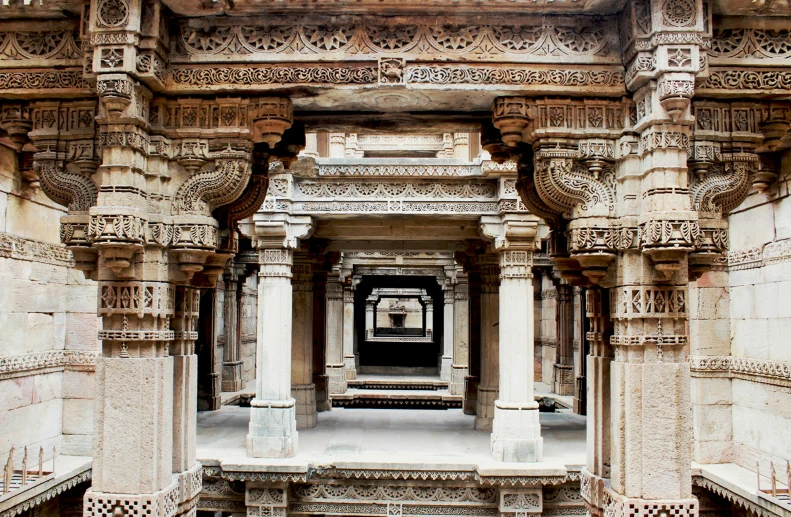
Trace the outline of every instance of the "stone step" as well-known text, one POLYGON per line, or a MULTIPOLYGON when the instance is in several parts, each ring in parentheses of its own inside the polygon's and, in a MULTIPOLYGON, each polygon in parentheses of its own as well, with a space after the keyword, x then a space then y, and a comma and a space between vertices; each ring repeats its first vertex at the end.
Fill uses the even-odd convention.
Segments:
POLYGON ((346 381, 349 388, 375 390, 442 390, 448 388, 448 382, 444 381, 429 379, 425 380, 413 379, 387 379, 382 378, 378 379, 359 379, 346 381))

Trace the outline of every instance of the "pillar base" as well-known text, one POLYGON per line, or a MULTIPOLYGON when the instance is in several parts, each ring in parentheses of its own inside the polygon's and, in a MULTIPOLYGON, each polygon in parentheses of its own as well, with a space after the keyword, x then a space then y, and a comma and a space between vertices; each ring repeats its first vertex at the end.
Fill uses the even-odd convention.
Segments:
POLYGON ((298 442, 298 434, 296 424, 296 402, 293 398, 286 401, 263 401, 255 398, 251 403, 249 433, 246 440, 247 444, 247 452, 249 457, 269 458, 281 458, 295 456, 298 442))
POLYGON ((444 381, 450 384, 451 368, 452 363, 453 365, 453 358, 449 356, 445 356, 443 355, 440 361, 439 374, 439 380, 444 381))
POLYGON ((468 369, 466 365, 451 365, 451 374, 449 388, 450 395, 464 395, 465 391, 465 379, 468 373, 468 369))
POLYGON ((317 412, 325 412, 331 410, 331 404, 329 396, 329 388, 328 390, 329 379, 328 375, 315 375, 313 379, 315 387, 316 407, 317 412))
POLYGON ((234 392, 243 390, 242 375, 242 361, 235 361, 233 362, 224 362, 222 366, 222 375, 221 388, 222 392, 234 392))
POLYGON ((296 400, 296 421, 297 429, 307 429, 315 427, 317 423, 316 394, 316 386, 312 383, 301 385, 292 385, 291 390, 292 397, 296 400))
POLYGON ((347 381, 345 365, 341 364, 326 365, 326 370, 328 378, 328 389, 330 395, 339 394, 344 394, 347 389, 347 381))
POLYGON ((575 387, 575 381, 573 373, 573 366, 569 365, 553 364, 553 390, 557 395, 566 396, 574 395, 575 387))
POLYGON ((346 380, 355 380, 357 377, 357 373, 355 355, 349 356, 344 356, 344 361, 346 376, 346 380))
POLYGON ((498 395, 498 388, 480 386, 478 387, 477 410, 474 424, 474 428, 479 431, 491 432, 493 428, 494 410, 494 405, 498 395))
POLYGON ((466 376, 464 382, 463 413, 467 415, 477 415, 477 402, 479 381, 479 377, 475 376, 466 376))
POLYGON ((543 458, 543 440, 541 436, 540 429, 538 405, 534 402, 522 405, 511 405, 497 400, 494 405, 494 412, 493 429, 491 439, 491 448, 493 456, 496 461, 509 462, 540 462, 543 458))

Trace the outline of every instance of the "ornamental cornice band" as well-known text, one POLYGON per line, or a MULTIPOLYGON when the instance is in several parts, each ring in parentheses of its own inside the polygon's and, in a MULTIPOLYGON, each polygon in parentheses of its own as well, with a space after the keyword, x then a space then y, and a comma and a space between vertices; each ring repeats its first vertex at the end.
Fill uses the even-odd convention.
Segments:
POLYGON ((759 383, 791 388, 791 363, 786 362, 731 356, 693 356, 689 358, 690 368, 693 376, 707 377, 714 376, 722 376, 741 379, 759 383))
POLYGON ((0 72, 0 91, 17 90, 24 90, 25 95, 30 95, 30 90, 40 90, 35 94, 45 94, 42 90, 60 90, 64 89, 79 90, 82 95, 92 95, 92 89, 89 83, 85 80, 81 69, 77 70, 16 71, 0 72))
POLYGON ((773 93, 778 92, 787 93, 791 88, 791 72, 786 69, 733 69, 711 68, 710 74, 706 81, 697 88, 701 94, 710 94, 717 91, 732 91, 737 90, 746 95, 753 93, 773 93))
POLYGON ((5 258, 11 258, 21 260, 38 262, 65 267, 73 267, 74 263, 71 252, 61 245, 51 244, 20 237, 6 233, 0 233, 0 257, 5 258))
POLYGON ((254 67, 243 67, 175 68, 170 71, 167 81, 176 89, 203 89, 216 86, 253 87, 306 84, 307 85, 355 85, 378 84, 378 68, 374 66, 329 66, 325 65, 297 67, 263 65, 254 67))
POLYGON ((63 371, 64 369, 75 370, 94 371, 97 357, 101 354, 97 351, 69 350, 54 350, 45 352, 0 357, 0 379, 7 379, 17 377, 63 371))
POLYGON ((599 90, 594 93, 601 94, 609 93, 618 94, 625 94, 624 75, 622 71, 595 69, 569 70, 548 69, 544 70, 531 66, 510 65, 506 67, 499 67, 468 65, 406 65, 406 84, 439 85, 453 84, 460 85, 491 85, 495 84, 508 86, 531 87, 545 86, 574 88, 596 86, 611 88, 611 92, 599 90))

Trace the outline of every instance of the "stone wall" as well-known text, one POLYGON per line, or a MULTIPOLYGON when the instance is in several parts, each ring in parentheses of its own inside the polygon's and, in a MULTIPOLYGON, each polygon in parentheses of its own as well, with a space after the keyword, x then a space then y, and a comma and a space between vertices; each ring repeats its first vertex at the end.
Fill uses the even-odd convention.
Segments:
POLYGON ((791 184, 791 156, 786 151, 782 164, 779 181, 764 194, 753 193, 730 217, 729 294, 731 352, 730 373, 732 379, 733 413, 733 461, 752 470, 759 460, 763 472, 768 472, 769 460, 782 464, 791 456, 791 340, 791 184))
POLYGON ((51 458, 54 446, 59 454, 90 456, 92 451, 93 404, 93 371, 98 350, 95 283, 85 280, 82 273, 74 269, 71 254, 59 243, 59 218, 65 212, 40 191, 21 181, 14 151, 0 145, 0 306, 0 394, 0 457, 4 462, 11 447, 16 447, 18 466, 26 445, 35 451, 43 445, 46 459, 51 458))

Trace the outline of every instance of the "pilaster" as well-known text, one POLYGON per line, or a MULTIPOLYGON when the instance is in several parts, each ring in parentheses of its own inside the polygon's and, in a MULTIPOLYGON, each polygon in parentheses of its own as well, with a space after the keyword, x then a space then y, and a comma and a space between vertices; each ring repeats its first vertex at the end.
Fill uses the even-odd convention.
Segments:
POLYGON ((315 427, 317 420, 316 397, 316 389, 313 379, 312 365, 313 361, 313 268, 312 259, 306 252, 294 252, 294 261, 292 269, 292 300, 293 304, 292 313, 292 330, 291 335, 292 351, 290 364, 291 370, 291 393, 296 402, 297 429, 306 429, 315 427))
POLYGON ((357 339, 355 325, 355 292, 352 286, 343 286, 343 362, 347 380, 354 380, 357 376, 355 348, 355 343, 357 339))
POLYGON ((497 398, 499 387, 499 363, 500 359, 499 350, 500 299, 499 292, 500 286, 499 263, 497 254, 488 253, 477 259, 481 274, 480 319, 480 375, 477 387, 477 397, 475 425, 475 430, 491 432, 494 416, 494 405, 497 398))
POLYGON ((567 284, 557 285, 556 311, 557 361, 554 365, 553 380, 553 390, 556 394, 566 396, 574 394, 575 379, 574 373, 573 326, 574 322, 572 292, 572 287, 567 284))
POLYGON ((454 284, 446 285, 443 291, 443 330, 442 353, 440 360, 440 378, 450 384, 452 374, 453 352, 454 345, 455 323, 454 313, 455 295, 454 284))
POLYGON ((225 288, 223 306, 223 315, 225 344, 223 348, 222 391, 227 392, 233 392, 240 391, 243 387, 242 379, 241 342, 241 300, 240 275, 244 268, 232 263, 226 271, 224 278, 224 284, 225 288))
POLYGON ((344 285, 340 282, 339 272, 336 267, 328 278, 326 294, 326 337, 327 359, 326 367, 329 380, 329 395, 346 393, 347 383, 344 359, 344 285))
POLYGON ((454 300, 454 323, 453 358, 451 368, 451 374, 449 390, 452 395, 463 395, 465 378, 469 371, 469 356, 470 330, 469 321, 470 317, 469 300, 469 289, 468 276, 462 271, 456 271, 457 282, 454 286, 453 296, 454 300))

